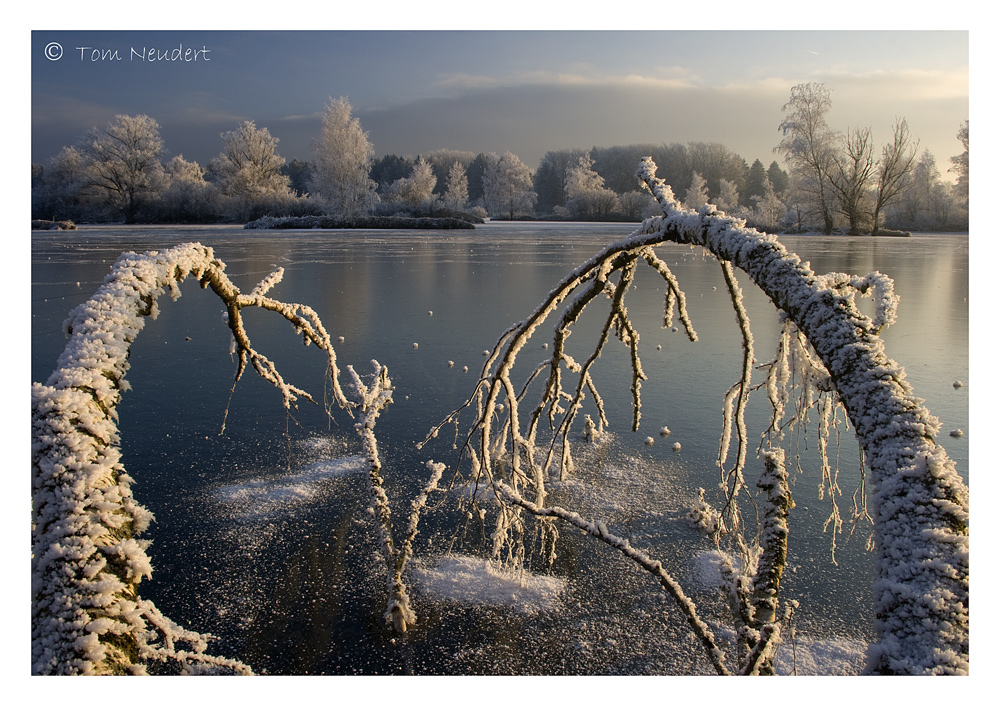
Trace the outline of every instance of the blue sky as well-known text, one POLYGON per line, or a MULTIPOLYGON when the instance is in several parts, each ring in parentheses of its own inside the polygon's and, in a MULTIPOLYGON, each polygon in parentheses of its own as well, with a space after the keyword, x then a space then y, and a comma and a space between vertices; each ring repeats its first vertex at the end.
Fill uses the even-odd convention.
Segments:
POLYGON ((886 141, 896 116, 904 117, 945 173, 949 157, 962 151, 954 133, 969 114, 969 35, 967 31, 670 30, 666 31, 573 30, 269 31, 120 31, 35 29, 31 34, 31 160, 44 163, 63 146, 75 143, 88 127, 105 125, 118 113, 147 114, 159 121, 168 152, 204 163, 222 149, 219 133, 251 119, 280 139, 278 152, 287 159, 309 159, 311 142, 319 133, 319 114, 329 98, 347 95, 379 155, 393 153, 411 155, 442 148, 479 151, 513 151, 534 168, 546 150, 648 142, 720 141, 749 161, 781 159, 771 151, 780 139, 781 108, 794 84, 818 80, 830 87, 834 104, 828 119, 834 129, 871 125, 877 140, 886 141), (201 50, 195 61, 143 62, 138 53, 150 48, 201 50), (44 51, 54 41, 63 47, 61 59, 50 60, 44 51))

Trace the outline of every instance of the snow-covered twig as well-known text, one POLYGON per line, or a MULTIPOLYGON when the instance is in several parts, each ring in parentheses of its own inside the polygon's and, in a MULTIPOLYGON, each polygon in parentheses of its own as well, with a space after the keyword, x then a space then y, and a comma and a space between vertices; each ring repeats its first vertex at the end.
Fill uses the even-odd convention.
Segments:
POLYGON ((513 488, 499 481, 495 486, 501 498, 507 502, 523 508, 535 516, 558 518, 582 530, 619 551, 628 558, 655 577, 663 587, 673 598, 684 614, 690 626, 700 641, 711 664, 718 674, 727 676, 730 672, 724 663, 724 652, 716 645, 714 637, 709 627, 697 614, 696 605, 685 595, 681 586, 665 570, 660 562, 653 559, 643 552, 631 546, 629 541, 611 533, 603 522, 586 520, 577 513, 558 506, 541 507, 523 498, 513 488))
POLYGON ((352 400, 358 419, 355 426, 364 443, 369 463, 369 490, 372 501, 370 512, 374 515, 387 570, 388 604, 383 617, 386 625, 399 634, 405 633, 408 627, 415 624, 416 616, 411 607, 403 575, 406 563, 412 554, 412 544, 417 532, 420 515, 431 492, 435 490, 446 466, 430 461, 426 464, 432 475, 424 489, 412 503, 407 533, 401 545, 396 548, 388 496, 383 489, 381 475, 382 463, 374 430, 378 416, 387 405, 392 403, 392 386, 386 367, 372 360, 374 371, 371 384, 367 386, 351 366, 346 367, 354 392, 352 400))
POLYGON ((745 410, 749 399, 754 359, 753 338, 747 313, 743 304, 742 293, 729 262, 723 261, 721 265, 741 333, 743 356, 740 380, 732 386, 725 396, 723 429, 720 442, 719 466, 723 474, 723 484, 726 489, 726 503, 722 512, 729 530, 737 530, 739 526, 738 496, 745 485, 743 474, 749 442, 745 418, 745 410), (725 469, 731 438, 731 430, 734 422, 737 430, 737 456, 733 466, 726 475, 725 469), (732 404, 735 399, 735 410, 732 404))

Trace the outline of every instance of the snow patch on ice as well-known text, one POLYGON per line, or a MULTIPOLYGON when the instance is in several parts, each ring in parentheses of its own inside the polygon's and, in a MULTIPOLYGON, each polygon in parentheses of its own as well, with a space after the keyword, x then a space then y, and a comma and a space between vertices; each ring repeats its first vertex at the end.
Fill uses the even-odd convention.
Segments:
POLYGON ((243 518, 266 515, 278 510, 287 511, 291 506, 311 500, 324 492, 328 480, 353 473, 363 472, 367 468, 365 459, 362 455, 318 461, 304 466, 296 472, 289 475, 275 476, 224 486, 215 490, 214 497, 221 503, 232 506, 233 510, 243 518))
POLYGON ((468 556, 449 556, 443 558, 433 567, 424 564, 414 565, 412 576, 414 583, 421 592, 434 600, 449 601, 478 606, 506 606, 526 616, 557 609, 560 604, 560 595, 566 587, 566 579, 557 577, 541 576, 524 571, 513 574, 498 569, 494 563, 480 558, 468 556))
POLYGON ((860 674, 865 665, 867 646, 864 642, 844 638, 812 639, 797 637, 793 640, 786 637, 779 649, 774 661, 775 671, 780 675, 821 676, 847 676, 860 674))
MULTIPOLYGON (((719 550, 709 550, 695 555, 691 561, 692 565, 691 574, 693 580, 699 587, 708 589, 725 587, 719 566, 727 556, 719 550)), ((737 561, 731 559, 736 566, 737 561)))

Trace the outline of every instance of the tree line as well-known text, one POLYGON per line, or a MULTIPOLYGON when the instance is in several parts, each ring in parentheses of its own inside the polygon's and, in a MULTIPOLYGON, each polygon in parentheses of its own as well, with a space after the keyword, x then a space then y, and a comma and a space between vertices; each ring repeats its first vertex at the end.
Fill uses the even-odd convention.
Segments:
POLYGON ((635 221, 656 213, 656 204, 635 178, 636 165, 646 156, 661 165, 662 178, 689 207, 698 208, 709 203, 768 232, 845 228, 849 233, 877 232, 880 227, 916 230, 968 229, 968 120, 960 128, 957 136, 965 152, 950 159, 959 182, 946 185, 929 151, 917 156, 918 142, 911 137, 905 119, 896 119, 892 142, 877 155, 870 128, 854 128, 840 134, 829 127, 825 119, 831 105, 829 89, 816 83, 795 86, 783 111, 782 138, 775 151, 783 156, 786 170, 775 159, 766 168, 759 158, 751 164, 723 144, 708 142, 645 144, 548 151, 533 171, 516 155, 441 149, 414 158, 392 154, 379 157, 346 98, 331 99, 324 110, 321 129, 308 160, 286 161, 277 151, 278 139, 250 120, 220 135, 223 150, 204 167, 179 155, 168 160, 157 122, 148 116, 118 115, 105 129, 90 129, 76 145, 65 147, 45 165, 32 164, 32 215, 33 219, 139 223, 194 223, 243 222, 264 216, 328 215, 343 218, 371 215, 430 215, 447 210, 503 219, 534 218, 635 221))

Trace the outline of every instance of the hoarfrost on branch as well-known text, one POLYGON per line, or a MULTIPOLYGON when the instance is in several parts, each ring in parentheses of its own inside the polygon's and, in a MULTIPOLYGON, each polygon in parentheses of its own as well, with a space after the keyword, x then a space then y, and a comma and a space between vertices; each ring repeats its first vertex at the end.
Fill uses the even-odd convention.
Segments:
MULTIPOLYGON (((877 272, 863 277, 841 274, 818 275, 776 240, 707 205, 695 211, 680 206, 648 157, 636 173, 662 207, 663 215, 648 219, 626 239, 612 244, 564 277, 530 316, 504 332, 488 356, 474 395, 428 435, 428 441, 470 407, 475 412, 460 452, 470 460, 467 481, 476 493, 492 491, 501 502, 493 535, 493 559, 517 566, 523 562, 528 525, 523 513, 534 516, 550 561, 555 557, 555 517, 587 531, 655 574, 664 570, 651 559, 632 552, 600 522, 586 520, 568 509, 547 505, 547 479, 554 469, 560 480, 573 470, 570 429, 586 403, 594 407, 599 423, 587 414, 584 435, 592 441, 608 424, 591 369, 613 333, 629 350, 634 431, 639 427, 644 373, 638 353, 639 334, 629 317, 626 301, 639 261, 647 262, 667 283, 663 323, 671 327, 676 310, 691 341, 697 340, 677 279, 653 249, 668 242, 702 246, 720 261, 743 338, 744 361, 740 377, 725 399, 719 458, 725 507, 717 513, 701 498, 697 521, 717 538, 728 535, 743 564, 730 571, 740 673, 772 673, 773 649, 794 602, 779 611, 777 600, 787 546, 787 513, 792 504, 781 448, 770 447, 790 428, 804 423, 810 409, 819 410, 825 485, 831 495, 834 541, 841 524, 836 474, 825 461, 825 443, 840 408, 854 429, 864 458, 870 489, 855 518, 867 517, 870 504, 878 571, 875 585, 877 642, 870 649, 867 671, 875 673, 968 673, 968 490, 935 438, 940 424, 913 395, 901 367, 886 357, 879 332, 894 321, 897 300, 889 278, 877 272), (762 437, 761 513, 755 540, 743 539, 738 500, 747 483, 743 476, 749 441, 743 419, 748 394, 762 386, 773 408, 772 422, 762 437), (734 270, 739 269, 776 304, 783 322, 775 359, 765 365, 765 382, 753 386, 753 341, 734 270), (611 305, 588 359, 576 360, 564 346, 583 310, 603 295, 611 305), (549 360, 532 369, 521 384, 511 375, 518 355, 541 325, 561 307, 549 360), (854 304, 857 294, 875 297, 875 318, 864 316, 854 304), (793 376, 802 390, 790 417, 785 414, 793 376), (735 427, 737 451, 732 467, 725 470, 735 427), (541 386, 538 402, 528 403, 528 392, 541 386), (540 438, 541 421, 548 423, 545 438, 540 438)), ((729 673, 712 636, 682 592, 670 589, 671 577, 658 576, 688 618, 716 672, 729 673)))

